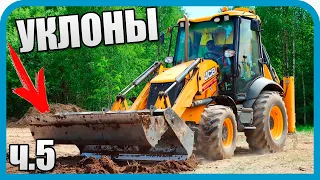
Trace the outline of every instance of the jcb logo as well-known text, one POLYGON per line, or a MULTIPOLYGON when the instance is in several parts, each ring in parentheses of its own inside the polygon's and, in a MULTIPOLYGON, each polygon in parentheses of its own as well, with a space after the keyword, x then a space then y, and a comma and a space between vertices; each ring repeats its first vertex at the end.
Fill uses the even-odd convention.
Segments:
POLYGON ((211 69, 205 72, 205 80, 208 80, 209 79, 216 74, 216 69, 215 68, 211 68, 211 69))

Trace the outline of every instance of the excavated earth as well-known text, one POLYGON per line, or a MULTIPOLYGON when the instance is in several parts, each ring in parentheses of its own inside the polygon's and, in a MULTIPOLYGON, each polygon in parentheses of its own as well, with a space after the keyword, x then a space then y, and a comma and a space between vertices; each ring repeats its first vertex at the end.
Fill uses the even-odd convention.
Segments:
MULTIPOLYGON (((276 153, 264 154, 257 154, 250 151, 247 144, 243 133, 238 133, 237 140, 237 148, 234 156, 230 159, 226 159, 218 161, 208 161, 198 154, 193 154, 190 159, 183 161, 166 161, 150 164, 138 162, 132 162, 116 163, 104 155, 99 159, 92 157, 88 157, 80 156, 77 147, 73 145, 55 145, 55 150, 57 154, 56 166, 52 171, 48 172, 35 171, 31 172, 24 172, 18 171, 18 167, 12 166, 7 158, 6 169, 8 174, 25 173, 32 173, 79 174, 95 174, 99 173, 108 174, 136 173, 149 174, 174 173, 193 174, 206 174, 210 173, 219 174, 246 174, 250 173, 259 174, 289 174, 314 173, 314 136, 313 132, 296 132, 298 133, 288 135, 284 151, 276 153)), ((14 119, 8 120, 6 133, 7 139, 7 156, 8 158, 8 148, 9 144, 30 144, 30 162, 34 161, 35 153, 35 142, 28 127, 26 120, 29 117, 39 115, 38 111, 31 107, 28 112, 20 120, 14 119)), ((80 112, 85 110, 74 105, 52 104, 50 106, 51 111, 49 115, 55 114, 57 112, 65 111, 80 112)))
MULTIPOLYGON (((92 157, 75 156, 61 157, 57 158, 56 167, 52 171, 48 172, 43 172, 36 170, 28 173, 35 174, 43 173, 62 174, 124 174, 151 174, 174 173, 178 173, 186 171, 191 171, 195 169, 198 163, 197 158, 193 155, 191 158, 185 161, 165 161, 154 164, 141 164, 137 162, 130 162, 117 164, 107 157, 103 156, 99 159, 92 157)), ((10 165, 9 170, 7 166, 7 173, 20 173, 17 168, 10 165)), ((35 160, 31 158, 30 162, 34 162, 35 160)))
MULTIPOLYGON (((41 115, 38 110, 33 107, 31 107, 24 115, 20 120, 15 120, 17 119, 13 118, 7 121, 7 127, 12 128, 17 128, 28 127, 27 119, 31 117, 37 116, 41 116, 41 115)), ((85 110, 75 105, 71 104, 61 104, 57 103, 59 104, 50 104, 50 112, 45 115, 46 116, 52 116, 57 113, 60 112, 81 112, 85 111, 85 110)))

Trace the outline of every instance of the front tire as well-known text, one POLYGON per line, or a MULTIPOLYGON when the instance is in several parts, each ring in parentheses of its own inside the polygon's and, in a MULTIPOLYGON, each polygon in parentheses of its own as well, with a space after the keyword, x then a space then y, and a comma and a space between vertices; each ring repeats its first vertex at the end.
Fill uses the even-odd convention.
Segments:
POLYGON ((219 160, 232 157, 234 153, 236 147, 237 125, 235 116, 233 112, 230 107, 219 105, 209 106, 209 107, 205 109, 202 115, 199 126, 199 130, 197 148, 206 159, 213 160, 219 160))
POLYGON ((259 96, 253 106, 254 115, 253 116, 253 125, 257 128, 254 130, 245 132, 246 137, 250 148, 254 151, 261 153, 268 152, 277 152, 282 150, 284 146, 287 135, 288 129, 288 119, 285 105, 281 97, 278 92, 268 91, 263 91, 259 96))

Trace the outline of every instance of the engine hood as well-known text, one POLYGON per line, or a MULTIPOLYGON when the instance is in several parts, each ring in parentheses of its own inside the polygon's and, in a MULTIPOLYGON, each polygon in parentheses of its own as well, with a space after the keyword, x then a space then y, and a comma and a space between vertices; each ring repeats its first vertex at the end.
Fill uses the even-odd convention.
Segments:
POLYGON ((177 76, 183 72, 186 68, 194 62, 194 60, 186 62, 185 62, 181 64, 175 66, 165 71, 158 75, 149 82, 153 83, 161 83, 174 82, 177 76))

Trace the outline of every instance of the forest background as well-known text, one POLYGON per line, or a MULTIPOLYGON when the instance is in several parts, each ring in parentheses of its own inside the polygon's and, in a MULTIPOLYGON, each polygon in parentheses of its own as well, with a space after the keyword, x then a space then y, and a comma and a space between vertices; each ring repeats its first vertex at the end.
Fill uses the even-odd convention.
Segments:
MULTIPOLYGON (((146 41, 142 43, 107 46, 101 45, 94 48, 83 47, 76 49, 68 49, 57 51, 39 52, 35 51, 19 55, 33 82, 35 75, 41 67, 45 68, 47 95, 49 103, 74 104, 88 110, 99 110, 103 107, 110 107, 119 91, 127 85, 155 61, 163 61, 167 54, 169 42, 169 35, 167 34, 163 45, 159 47, 159 42, 150 42, 146 41)), ((313 20, 308 12, 298 7, 251 7, 262 20, 262 41, 268 52, 272 64, 280 78, 288 74, 295 77, 295 91, 296 117, 298 125, 313 125, 314 111, 313 93, 314 79, 314 31, 313 20)), ((88 12, 95 12, 100 14, 104 11, 127 9, 131 8, 135 9, 136 17, 146 19, 146 7, 122 7, 109 6, 105 7, 22 7, 14 10, 8 18, 6 35, 7 41, 17 51, 21 44, 18 35, 15 20, 20 19, 77 14, 81 16, 88 12)), ((11 89, 22 86, 12 64, 8 47, 7 49, 7 119, 14 117, 21 118, 32 105, 13 93, 11 89)), ((157 7, 159 31, 166 33, 168 27, 176 24, 178 19, 182 18, 185 11, 182 7, 157 7)), ((131 91, 128 96, 137 96, 143 86, 139 86, 131 91)), ((173 47, 171 53, 173 56, 173 47)))

